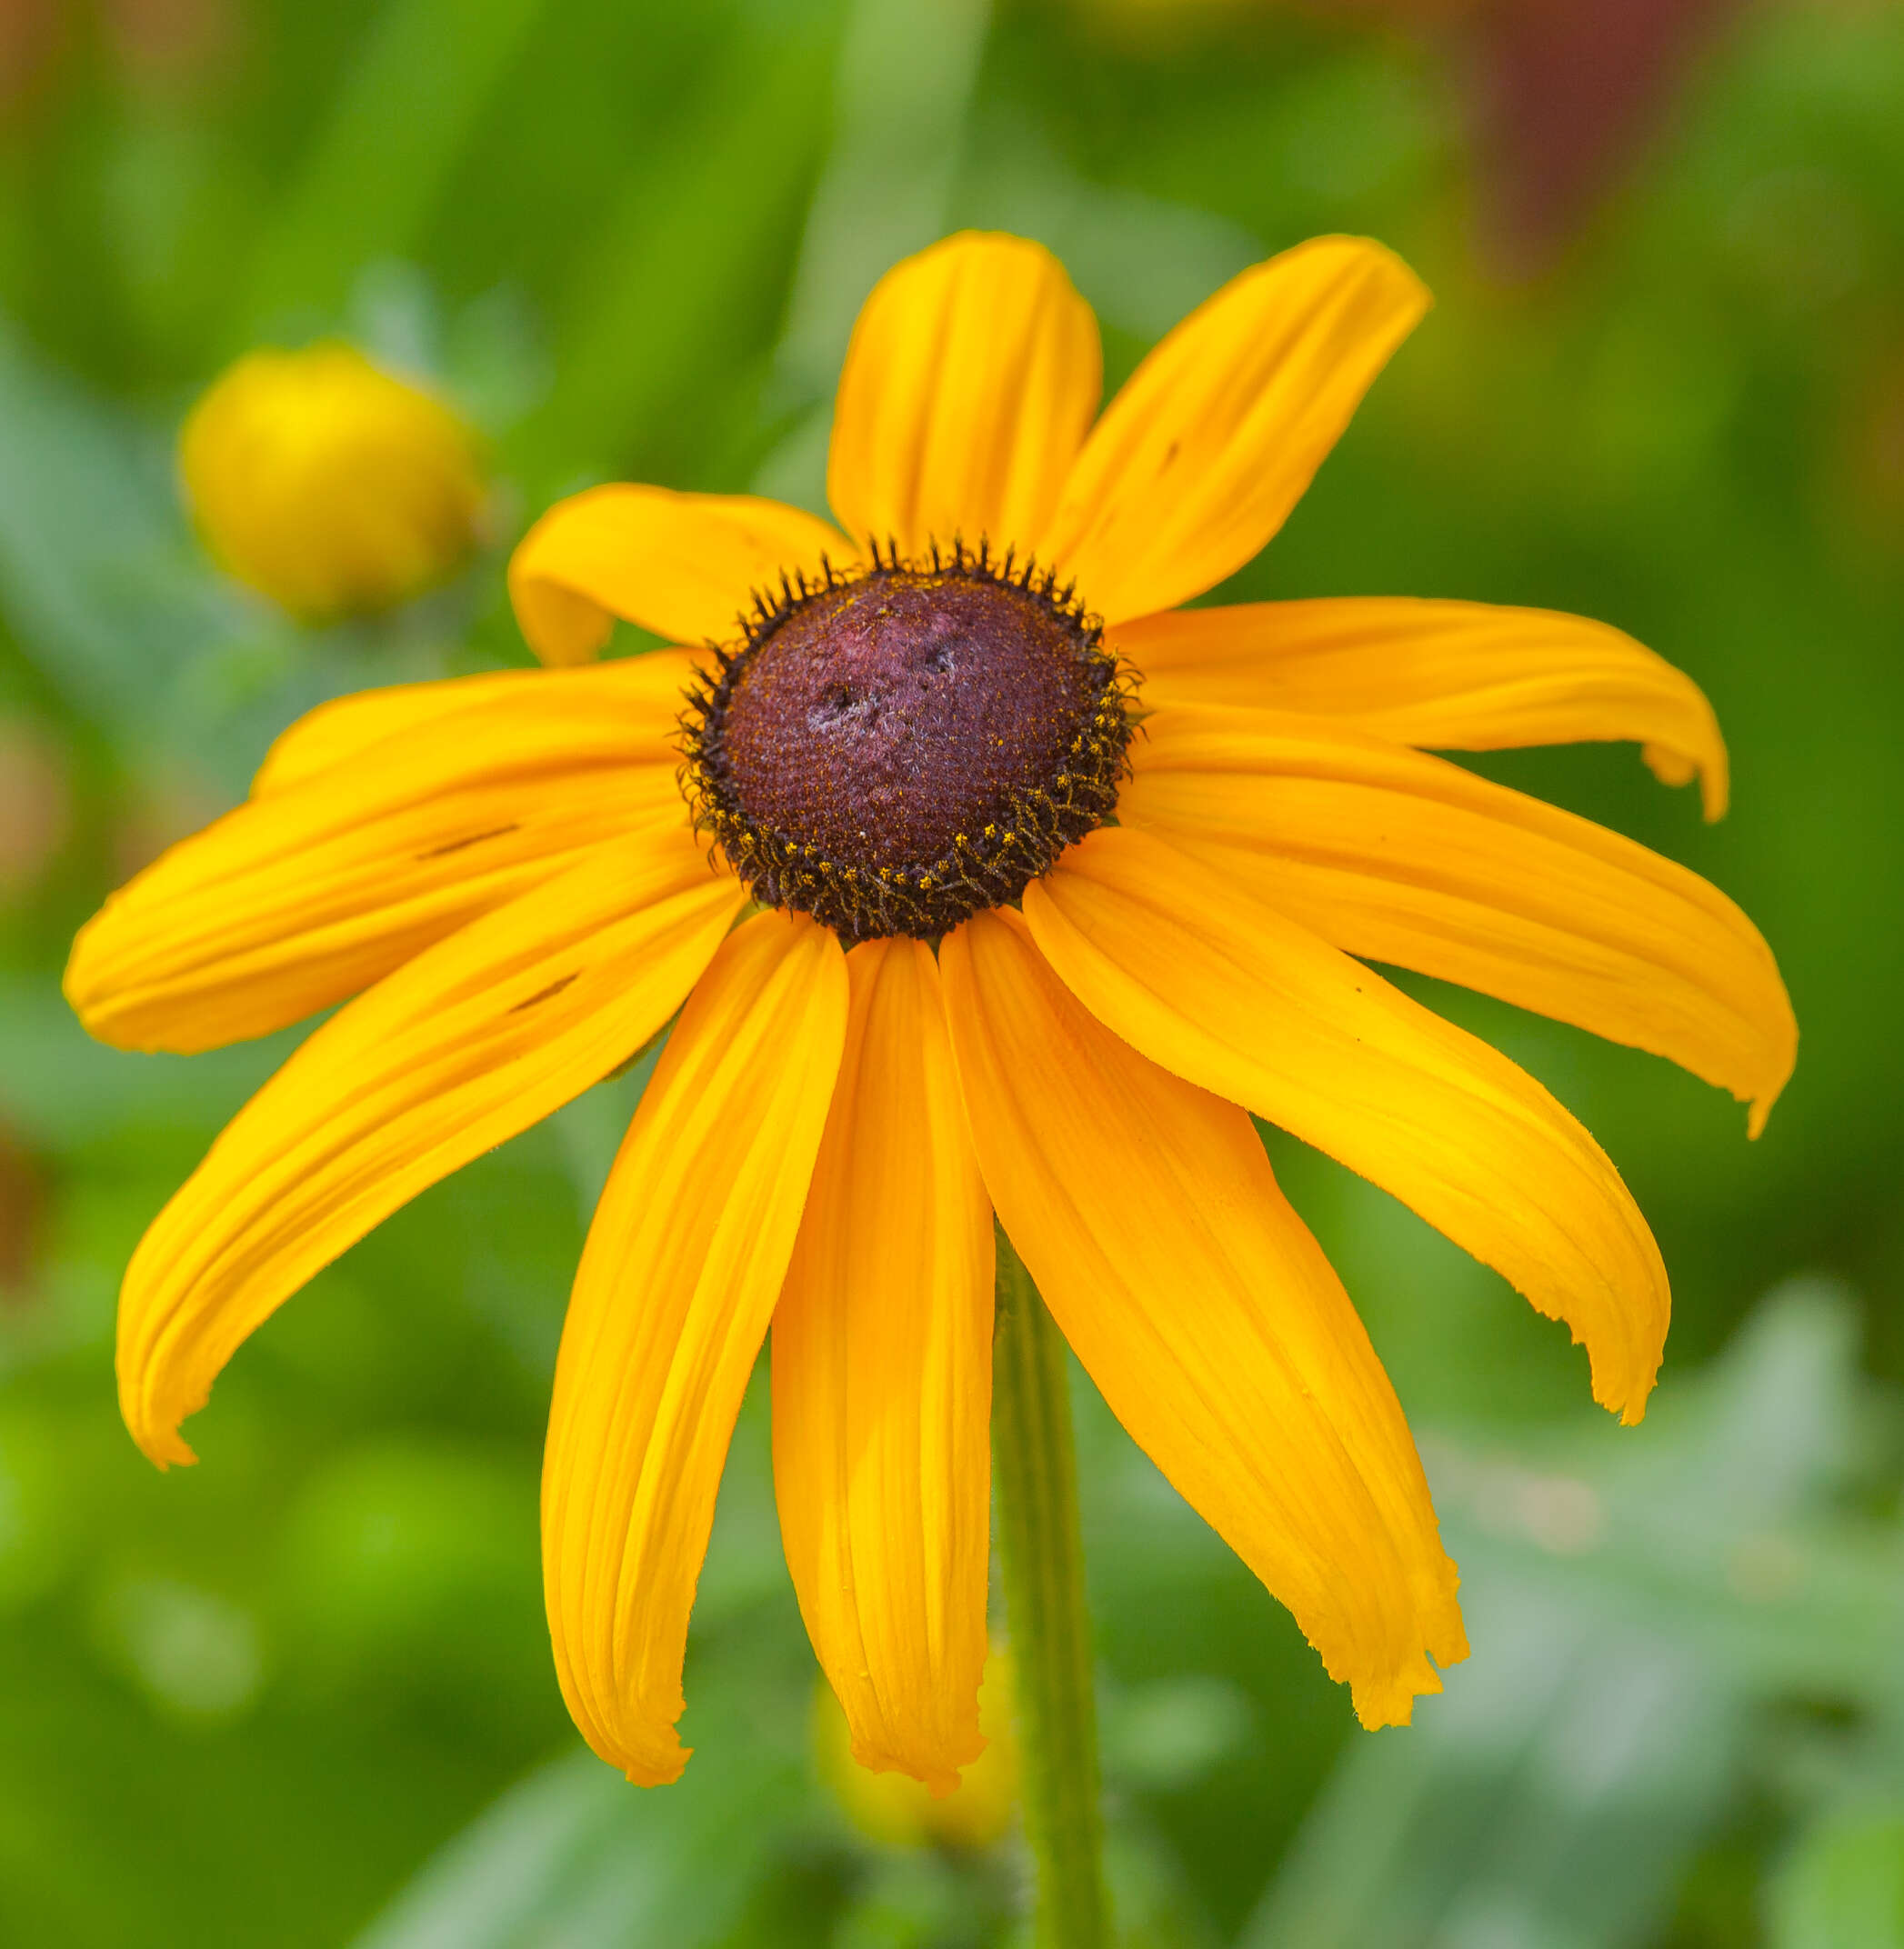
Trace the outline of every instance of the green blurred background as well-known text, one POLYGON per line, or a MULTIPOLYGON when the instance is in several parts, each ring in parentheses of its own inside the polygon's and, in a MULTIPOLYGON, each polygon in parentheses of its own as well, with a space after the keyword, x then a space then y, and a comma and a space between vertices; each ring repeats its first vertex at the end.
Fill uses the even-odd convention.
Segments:
POLYGON ((1129 1941, 1245 1949, 1713 1949, 1904 1944, 1904 11, 1876 0, 1508 0, 1318 7, 964 0, 8 0, 0 8, 0 1942, 24 1949, 977 1944, 1010 1939, 1021 1857, 887 1849, 858 1835, 816 1775, 807 1737, 813 1674, 773 1524, 762 1387, 744 1413, 694 1625, 683 1784, 639 1794, 581 1752, 559 1702, 540 1612, 536 1476, 554 1346, 583 1224, 640 1076, 616 1080, 423 1198, 315 1283, 238 1356, 193 1433, 203 1465, 161 1478, 135 1455, 114 1409, 110 1329, 117 1276, 139 1232, 287 1040, 183 1063, 90 1045, 58 997, 65 944, 108 887, 238 795, 271 735, 316 700, 365 685, 526 660, 501 589, 506 545, 553 496, 605 477, 818 500, 830 390, 857 304, 892 259, 962 224, 1017 229, 1057 249, 1102 319, 1113 382, 1182 313, 1256 257, 1323 230, 1377 234, 1413 261, 1439 299, 1281 536, 1225 595, 1442 595, 1575 609, 1617 622, 1693 673, 1729 734, 1737 808, 1716 828, 1618 746, 1472 761, 1687 861, 1742 902, 1779 954, 1804 1032, 1798 1075, 1756 1144, 1737 1105, 1654 1060, 1423 982, 1410 984, 1519 1057, 1595 1129, 1652 1217, 1674 1277, 1678 1311, 1656 1407, 1637 1431, 1596 1414, 1567 1336, 1378 1193, 1282 1139, 1272 1153, 1364 1312, 1419 1436, 1463 1588, 1476 1652, 1407 1730, 1364 1735, 1289 1622, 1077 1385, 1117 1892, 1129 1941), (336 334, 436 382, 485 430, 496 475, 495 548, 448 588, 377 622, 306 631, 212 572, 178 507, 170 443, 192 396, 246 347, 336 334))

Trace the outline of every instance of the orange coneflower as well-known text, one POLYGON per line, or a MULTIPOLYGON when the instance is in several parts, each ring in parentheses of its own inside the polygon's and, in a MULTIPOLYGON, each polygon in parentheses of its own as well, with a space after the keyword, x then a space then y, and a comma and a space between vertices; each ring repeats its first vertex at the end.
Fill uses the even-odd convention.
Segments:
POLYGON ((1628 737, 1721 809, 1725 756, 1709 708, 1689 681, 1615 630, 1552 614, 1385 599, 1177 610, 1263 547, 1428 300, 1405 265, 1371 242, 1320 239, 1240 275, 1163 341, 1101 416, 1095 321, 1052 257, 1026 241, 967 234, 897 266, 860 316, 838 391, 828 483, 839 528, 777 504, 610 485, 556 505, 521 545, 511 578, 523 630, 546 664, 587 660, 621 615, 693 648, 372 693, 315 712, 273 748, 249 801, 115 896, 76 943, 67 991, 95 1033, 134 1047, 194 1050, 272 1029, 362 990, 241 1113, 139 1246, 121 1301, 118 1373, 126 1423, 155 1461, 189 1459, 177 1430, 240 1341, 299 1285, 410 1195, 591 1085, 679 1014, 618 1157, 583 1255, 556 1373, 543 1492, 547 1607, 565 1695, 595 1748, 642 1782, 674 1777, 687 1619, 732 1422, 771 1324, 776 1468, 784 1543, 807 1625, 864 1760, 947 1786, 980 1748, 995 1213, 1085 1366, 1137 1442, 1292 1612, 1368 1724, 1401 1721, 1466 1642, 1424 1477, 1396 1397, 1339 1281, 1278 1188, 1248 1112, 1278 1123, 1395 1193, 1587 1343, 1597 1399, 1637 1419, 1659 1362, 1669 1302, 1658 1251, 1614 1168, 1575 1119, 1518 1067, 1390 987, 1359 955, 1457 980, 1670 1057, 1766 1111, 1792 1065, 1795 1025, 1769 949, 1730 901, 1669 861, 1417 749, 1628 737))

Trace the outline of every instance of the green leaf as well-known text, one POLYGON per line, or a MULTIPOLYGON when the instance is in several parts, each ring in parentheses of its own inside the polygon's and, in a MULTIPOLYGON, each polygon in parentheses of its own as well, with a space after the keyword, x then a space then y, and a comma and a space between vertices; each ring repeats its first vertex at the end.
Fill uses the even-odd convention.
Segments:
POLYGON ((297 715, 331 697, 367 686, 439 675, 445 637, 460 627, 474 588, 456 585, 386 618, 320 631, 306 630, 217 574, 189 532, 172 476, 169 449, 160 429, 52 368, 0 316, 0 420, 11 432, 0 445, 0 608, 22 646, 65 702, 112 737, 134 771, 162 769, 165 759, 184 760, 198 783, 235 800, 273 738, 297 715))
POLYGON ((205 641, 234 638, 242 629, 239 607, 195 563, 158 444, 134 415, 95 400, 80 385, 44 364, 7 322, 0 318, 0 420, 9 431, 0 446, 0 602, 17 637, 57 690, 96 723, 125 730, 148 726, 187 658, 205 641))
POLYGON ((1904 1949, 1904 1807, 1842 1812, 1823 1821, 1805 1834, 1774 1884, 1769 1904, 1770 1949, 1904 1949))
POLYGON ((91 1040, 52 981, 0 976, 0 1113, 37 1148, 69 1150, 133 1120, 215 1131, 276 1068, 300 1037, 296 1030, 199 1056, 132 1054, 91 1040))
POLYGON ((762 1729, 747 1711, 751 1689, 743 1679, 719 1688, 718 1702, 696 1717, 696 1739, 720 1749, 711 1764, 691 1764, 680 1782, 666 1789, 636 1790, 590 1754, 578 1754, 531 1774, 445 1848, 355 1945, 355 1949, 620 1949, 636 1943, 689 1949, 717 1941, 740 1920, 750 1893, 776 1861, 803 1812, 803 1771, 786 1740, 762 1729))
POLYGON ((1817 1690, 1879 1709, 1894 1686, 1895 1646, 1904 1633, 1904 1579, 1893 1535, 1833 1534, 1825 1514, 1851 1463, 1847 1439, 1858 1400, 1849 1298, 1821 1282, 1795 1282, 1763 1304, 1723 1360, 1630 1432, 1600 1425, 1513 1449, 1446 1441, 1423 1444, 1448 1548, 1460 1564, 1473 1658, 1448 1674, 1446 1695, 1418 1701, 1414 1728, 1354 1740, 1243 1937, 1243 1949, 1423 1949, 1447 1941, 1510 1941, 1519 1949, 1616 1949, 1659 1924, 1686 1865, 1719 1820, 1757 1701, 1817 1690))
POLYGON ((341 308, 360 265, 376 257, 409 255, 486 108, 545 6, 546 0, 494 0, 476 7, 461 0, 390 0, 338 97, 252 274, 246 335, 255 335, 278 315, 306 309, 333 315, 341 308))
POLYGON ((527 482, 532 505, 582 474, 626 468, 632 460, 678 485, 699 485, 710 449, 754 416, 751 389, 734 381, 765 356, 781 303, 801 207, 826 134, 827 42, 822 15, 730 35, 707 61, 698 99, 684 119, 693 139, 671 131, 627 183, 596 233, 575 253, 570 295, 556 326, 551 361, 556 381, 546 400, 507 439, 504 456, 527 482), (711 443, 708 415, 718 415, 711 443))

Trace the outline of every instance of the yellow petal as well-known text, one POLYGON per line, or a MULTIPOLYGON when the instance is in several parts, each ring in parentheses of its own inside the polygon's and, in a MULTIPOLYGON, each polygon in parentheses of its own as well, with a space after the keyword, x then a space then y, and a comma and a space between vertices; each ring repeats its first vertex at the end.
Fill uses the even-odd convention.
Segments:
POLYGON ((1283 1196, 1245 1112, 1164 1072, 1093 1019, 1056 978, 1015 913, 981 914, 942 945, 947 1013, 974 1142, 1003 1222, 1061 1329, 1118 1418, 1176 1486, 1291 1611, 1333 1676, 1348 1683, 1365 1724, 1406 1724, 1414 1694, 1441 1689, 1428 1658, 1449 1664, 1466 1655, 1453 1565, 1443 1554, 1423 1472, 1394 1393, 1338 1279, 1283 1196))
POLYGON ((561 1106, 624 1060, 664 1024, 714 953, 745 893, 730 877, 716 877, 686 831, 600 855, 429 950, 319 1028, 230 1124, 141 1241, 125 1278, 117 1328, 121 1411, 138 1444, 159 1464, 193 1459, 175 1430, 205 1403, 214 1379, 235 1350, 283 1301, 388 1214, 430 1184, 561 1106))
POLYGON ((863 542, 896 543, 902 555, 917 556, 934 544, 988 542, 996 552, 1036 545, 1099 403, 1101 357, 1096 321, 1057 260, 1039 245, 1008 235, 962 233, 902 262, 882 278, 859 315, 837 398, 828 470, 828 497, 844 525, 863 542))
MULTIPOLYGON (((456 713, 495 704, 523 714, 521 735, 533 738, 536 714, 552 705, 564 715, 599 707, 626 730, 629 762, 678 764, 677 731, 686 693, 695 676, 695 658, 684 650, 662 650, 575 670, 515 669, 363 691, 333 700, 306 714, 275 740, 251 785, 252 795, 260 797, 336 767, 378 745, 393 761, 404 757, 408 745, 391 742, 456 713)), ((472 721, 493 727, 497 718, 472 721)))
POLYGON ((1515 1285, 1542 1313, 1566 1321, 1589 1354, 1595 1398, 1629 1421, 1639 1419, 1661 1356, 1670 1306, 1665 1270, 1648 1229, 1612 1165, 1578 1123, 1513 1063, 1407 998, 1373 973, 1149 833, 1104 827, 1070 850, 1052 875, 1027 888, 1024 912, 1038 945, 1073 993, 1111 1030, 1175 1074, 1244 1104, 1383 1186, 1515 1285))
POLYGON ((583 1254, 558 1357, 543 1477, 544 1584, 557 1672, 575 1722, 597 1754, 644 1785, 674 1780, 688 1757, 676 1735, 688 1618, 734 1421, 787 1270, 839 1063, 847 1012, 847 977, 836 937, 798 915, 759 914, 728 937, 681 1014, 619 1153, 583 1254))
POLYGON ((1369 385, 1430 304, 1422 285, 1394 254, 1368 240, 1330 236, 1307 243, 1239 275, 1184 321, 1149 355, 1098 421, 1072 469, 1040 555, 1076 580, 1082 598, 1111 624, 1176 605, 1218 583, 1250 560, 1276 533, 1342 433, 1369 385))
POLYGON ((776 1485, 785 1551, 813 1645, 848 1717, 855 1758, 876 1770, 897 1768, 945 1794, 982 1748, 977 1695, 985 1662, 989 1510, 989 1423, 994 1251, 990 1208, 971 1153, 944 1023, 937 965, 924 943, 897 937, 862 945, 847 955, 852 1006, 837 1088, 792 1263, 773 1323, 773 1425, 776 1485))
POLYGON ((817 1772, 856 1828, 886 1846, 974 1850, 990 1847, 1007 1834, 1017 1812, 1021 1769, 1015 1723, 1015 1674, 1009 1648, 997 1648, 988 1658, 978 1694, 978 1724, 986 1750, 963 1771, 957 1791, 941 1794, 896 1771, 872 1772, 857 1757, 850 1725, 824 1675, 815 1683, 812 1715, 812 1745, 817 1772))
POLYGON ((92 1034, 122 1046, 191 1053, 271 1031, 365 988, 426 946, 574 864, 587 850, 664 827, 687 828, 672 753, 645 686, 573 685, 546 678, 519 692, 420 721, 335 765, 250 801, 170 851, 111 898, 75 941, 65 991, 92 1034))
POLYGON ((1732 901, 1692 873, 1601 826, 1381 738, 1290 713, 1185 707, 1155 712, 1136 748, 1137 774, 1118 802, 1125 824, 1152 827, 1256 895, 1348 952, 1459 983, 1669 1058, 1750 1104, 1755 1134, 1794 1066, 1797 1026, 1770 949, 1732 901))
POLYGON ((1556 612, 1457 602, 1388 598, 1349 598, 1259 604, 1154 615, 1120 626, 1112 645, 1141 673, 1146 705, 1229 705, 1311 712, 1413 746, 1476 751, 1584 741, 1638 741, 1649 765, 1669 785, 1699 775, 1706 817, 1722 816, 1728 797, 1728 756, 1715 715, 1697 685, 1666 661, 1610 625, 1556 612))
POLYGON ((633 622, 678 644, 732 640, 741 632, 737 618, 753 608, 755 592, 778 592, 782 575, 819 573, 824 560, 844 566, 856 552, 830 525, 801 511, 765 498, 684 494, 646 485, 614 485, 593 488, 557 504, 531 527, 512 557, 507 577, 517 620, 532 650, 546 664, 562 665, 589 662, 609 640, 615 616, 633 622))

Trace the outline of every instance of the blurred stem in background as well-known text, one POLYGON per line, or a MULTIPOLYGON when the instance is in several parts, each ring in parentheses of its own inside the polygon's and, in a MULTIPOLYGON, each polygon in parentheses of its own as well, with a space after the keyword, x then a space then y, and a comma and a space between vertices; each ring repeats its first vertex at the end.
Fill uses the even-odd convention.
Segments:
POLYGON ((999 1553, 1016 1676, 1022 1805, 1027 1836, 1037 1865, 1037 1941, 1040 1949, 1101 1949, 1111 1941, 1102 1863, 1103 1844, 1091 1630, 1087 1605, 1065 1345, 1025 1267, 1001 1230, 997 1234, 997 1319, 994 1357, 993 1444, 999 1553))

